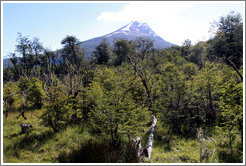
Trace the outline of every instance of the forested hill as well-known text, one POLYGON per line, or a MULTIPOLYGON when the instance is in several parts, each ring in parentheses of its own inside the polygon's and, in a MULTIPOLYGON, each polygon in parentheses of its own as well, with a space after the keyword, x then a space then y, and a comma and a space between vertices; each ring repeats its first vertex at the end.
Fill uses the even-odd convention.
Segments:
POLYGON ((243 163, 243 38, 243 24, 241 16, 232 12, 222 17, 214 24, 216 28, 214 37, 207 41, 192 45, 190 40, 185 40, 182 46, 173 46, 169 48, 159 50, 153 49, 154 42, 150 39, 140 37, 131 41, 124 39, 116 40, 112 48, 105 39, 94 49, 92 58, 86 59, 77 38, 73 36, 66 36, 61 42, 63 47, 59 61, 57 64, 58 55, 56 51, 44 49, 36 37, 33 41, 18 33, 16 49, 22 56, 18 59, 15 53, 10 54, 10 60, 13 65, 4 69, 3 74, 3 109, 3 163, 53 163, 57 162, 90 163, 120 162, 169 163, 243 163))

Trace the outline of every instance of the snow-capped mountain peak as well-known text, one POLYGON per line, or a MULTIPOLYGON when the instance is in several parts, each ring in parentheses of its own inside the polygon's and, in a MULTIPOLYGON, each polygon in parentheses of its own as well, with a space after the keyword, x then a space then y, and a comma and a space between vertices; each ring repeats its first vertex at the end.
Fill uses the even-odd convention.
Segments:
POLYGON ((139 36, 149 36, 153 37, 158 36, 157 34, 153 32, 149 26, 145 23, 141 23, 137 21, 133 21, 128 24, 117 30, 105 36, 108 37, 114 35, 122 35, 139 36))
POLYGON ((113 47, 115 41, 121 39, 125 39, 130 41, 135 40, 140 37, 149 38, 152 40, 153 40, 155 50, 156 49, 162 49, 170 47, 174 45, 174 44, 171 43, 164 40, 159 36, 149 27, 147 23, 144 23, 136 21, 133 21, 115 31, 106 35, 98 37, 82 42, 81 42, 80 46, 83 48, 86 48, 86 52, 85 53, 86 57, 89 57, 92 53, 96 47, 98 45, 99 45, 102 40, 105 39, 110 43, 110 47, 113 47))

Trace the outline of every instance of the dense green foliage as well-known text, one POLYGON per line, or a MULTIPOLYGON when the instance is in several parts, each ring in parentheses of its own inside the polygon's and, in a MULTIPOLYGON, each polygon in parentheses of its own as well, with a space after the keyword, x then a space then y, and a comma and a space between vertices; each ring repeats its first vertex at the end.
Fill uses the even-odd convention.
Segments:
POLYGON ((43 161, 35 158, 34 162, 163 162, 243 162, 243 94, 242 27, 241 16, 231 13, 217 21, 216 35, 207 42, 200 42, 192 46, 190 40, 185 40, 182 46, 176 46, 163 50, 153 50, 153 41, 147 38, 139 38, 133 41, 121 40, 116 40, 112 49, 105 39, 95 50, 91 59, 84 59, 83 49, 79 48, 79 41, 73 36, 66 36, 61 42, 63 49, 55 52, 42 47, 37 38, 32 41, 18 33, 16 49, 23 57, 17 57, 14 53, 9 56, 13 66, 4 69, 4 111, 5 115, 4 124, 4 162, 33 162, 21 157, 25 152, 44 155, 43 161), (151 115, 155 115, 158 119, 154 140, 153 159, 137 158, 132 138, 141 137, 141 144, 145 145, 152 120, 151 115), (10 129, 12 124, 17 125, 21 122, 33 124, 33 129, 25 135, 16 129, 10 129), (50 159, 47 153, 53 146, 56 150, 50 159), (15 120, 13 116, 18 116, 22 115, 24 119, 15 120), (14 152, 8 149, 14 148, 14 152), (10 111, 11 116, 7 118, 10 111))

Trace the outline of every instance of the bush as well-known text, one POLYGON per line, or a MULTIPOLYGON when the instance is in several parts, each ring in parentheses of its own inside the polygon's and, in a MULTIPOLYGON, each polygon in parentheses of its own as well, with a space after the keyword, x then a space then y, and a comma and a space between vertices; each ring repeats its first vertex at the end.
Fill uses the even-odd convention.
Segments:
POLYGON ((32 78, 29 82, 29 88, 27 98, 28 100, 34 103, 34 107, 42 108, 41 107, 43 106, 43 102, 45 97, 45 93, 42 87, 42 85, 41 81, 37 78, 32 78))

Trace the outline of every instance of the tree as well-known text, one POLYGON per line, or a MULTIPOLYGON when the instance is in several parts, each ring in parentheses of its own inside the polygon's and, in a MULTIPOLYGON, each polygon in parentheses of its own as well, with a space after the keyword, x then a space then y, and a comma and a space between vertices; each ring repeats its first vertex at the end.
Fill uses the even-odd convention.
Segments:
POLYGON ((30 78, 26 77, 21 77, 18 82, 18 92, 17 92, 19 97, 18 101, 19 101, 21 105, 19 109, 20 109, 20 113, 18 117, 17 117, 18 119, 21 114, 25 120, 26 119, 25 114, 25 112, 28 108, 33 107, 41 108, 43 106, 45 97, 45 93, 43 87, 42 88, 42 83, 39 79, 34 77, 30 78))
POLYGON ((219 22, 215 22, 215 26, 217 26, 218 30, 224 32, 229 36, 234 37, 232 36, 234 31, 236 31, 238 25, 241 23, 242 19, 240 14, 238 13, 236 13, 233 11, 231 12, 225 17, 224 16, 220 17, 220 18, 219 22))
POLYGON ((52 63, 52 57, 54 57, 55 52, 49 49, 46 49, 45 52, 45 54, 47 57, 48 64, 47 65, 48 69, 47 67, 48 74, 49 73, 53 72, 51 70, 52 65, 51 67, 52 63))
POLYGON ((12 107, 17 100, 19 96, 18 94, 19 90, 19 89, 16 83, 12 82, 9 82, 4 85, 3 94, 3 99, 5 114, 6 120, 8 116, 8 112, 12 109, 12 107))
POLYGON ((59 64, 59 69, 57 72, 60 76, 61 74, 61 70, 63 75, 62 74, 61 81, 63 82, 64 86, 65 93, 66 95, 75 99, 77 97, 78 93, 82 91, 83 89, 83 78, 85 74, 86 66, 86 64, 84 58, 84 54, 83 49, 81 49, 79 45, 79 41, 76 37, 72 36, 68 36, 63 39, 61 43, 64 45, 63 50, 63 57, 64 61, 63 65, 59 64))
POLYGON ((13 73, 13 80, 16 81, 18 80, 21 74, 21 68, 19 62, 19 60, 15 53, 11 53, 10 55, 9 53, 9 59, 10 61, 13 65, 12 69, 11 69, 13 73))
POLYGON ((171 130, 175 133, 180 134, 188 134, 190 129, 191 129, 190 122, 189 111, 187 106, 189 95, 188 97, 187 89, 186 78, 182 70, 179 68, 173 63, 169 62, 162 67, 161 72, 161 80, 162 81, 158 82, 159 86, 159 90, 158 97, 156 102, 156 106, 160 115, 162 121, 164 122, 165 126, 169 126, 171 130))
POLYGON ((61 42, 62 45, 64 45, 63 52, 68 56, 69 56, 71 63, 74 64, 77 62, 77 57, 75 49, 77 48, 75 48, 78 43, 78 39, 74 36, 66 36, 61 42))
POLYGON ((183 42, 181 52, 181 56, 185 58, 186 59, 188 59, 191 49, 191 40, 187 39, 183 42))
POLYGON ((240 14, 235 14, 233 11, 226 16, 225 17, 221 17, 219 21, 215 22, 213 26, 217 27, 216 36, 207 42, 211 45, 209 49, 209 54, 208 58, 214 60, 219 60, 224 62, 232 67, 237 73, 241 79, 242 82, 243 78, 243 77, 239 70, 243 63, 243 34, 243 30, 242 32, 243 26, 242 19, 240 14))
POLYGON ((147 56, 148 54, 151 50, 153 46, 153 41, 149 40, 151 39, 138 38, 133 42, 135 46, 135 51, 128 55, 130 62, 133 67, 134 70, 141 80, 146 92, 147 98, 146 103, 150 111, 152 108, 153 100, 152 96, 151 87, 150 81, 152 74, 146 69, 148 65, 147 62, 147 56))
POLYGON ((133 43, 135 47, 136 51, 136 52, 141 59, 144 60, 148 54, 149 53, 150 53, 153 48, 153 40, 149 39, 151 38, 140 37, 136 39, 135 39, 133 43))
POLYGON ((191 100, 194 101, 194 106, 195 104, 197 108, 198 106, 199 113, 202 120, 205 124, 215 126, 217 120, 220 114, 219 103, 220 99, 219 97, 221 94, 221 88, 220 88, 223 84, 223 80, 224 76, 222 72, 218 69, 218 65, 213 64, 215 63, 206 62, 204 68, 202 68, 194 79, 194 83, 196 84, 194 87, 193 97, 195 97, 191 100))
POLYGON ((53 54, 51 54, 52 65, 51 66, 53 74, 56 69, 57 71, 57 65, 56 64, 58 57, 58 51, 54 52, 53 54))
POLYGON ((188 57, 188 61, 192 62, 199 66, 201 68, 204 64, 205 63, 206 51, 207 47, 206 49, 206 42, 200 42, 198 43, 192 47, 191 46, 190 55, 188 57))
POLYGON ((27 58, 28 50, 30 53, 31 47, 31 42, 27 36, 25 36, 23 37, 21 33, 18 33, 17 40, 16 51, 20 53, 22 56, 21 60, 22 64, 22 65, 24 72, 23 74, 27 74, 27 71, 25 70, 28 70, 27 65, 27 58))
POLYGON ((34 50, 35 58, 35 65, 36 71, 39 64, 38 56, 41 54, 42 54, 44 48, 43 47, 42 43, 40 43, 39 38, 35 37, 34 39, 33 37, 33 40, 31 44, 32 46, 33 52, 34 50))
POLYGON ((96 63, 99 64, 108 64, 109 60, 112 56, 113 53, 112 52, 109 46, 109 44, 106 39, 103 39, 103 40, 96 48, 94 52, 93 52, 96 59, 96 63))
POLYGON ((26 74, 29 78, 29 76, 33 76, 33 68, 35 67, 36 61, 35 56, 31 51, 28 55, 27 53, 26 63, 27 61, 26 65, 27 69, 26 70, 26 74))
POLYGON ((221 123, 222 128, 228 131, 230 139, 230 146, 232 150, 232 145, 233 137, 235 137, 235 131, 239 132, 241 136, 241 143, 243 146, 243 84, 241 83, 237 83, 233 80, 229 81, 223 85, 221 100, 222 104, 221 106, 222 112, 222 119, 223 119, 221 123))
POLYGON ((24 76, 33 76, 33 75, 37 76, 37 67, 39 64, 38 56, 42 53, 43 49, 43 47, 38 38, 33 38, 33 41, 30 40, 28 36, 22 36, 22 34, 20 33, 18 33, 17 40, 16 51, 20 53, 21 57, 19 58, 21 63, 20 64, 21 68, 20 69, 20 74, 24 76), (35 67, 35 70, 32 69, 35 67))
POLYGON ((66 63, 67 69, 67 74, 62 78, 63 84, 64 82, 65 89, 64 89, 67 96, 72 96, 76 97, 78 92, 82 91, 83 87, 83 78, 84 74, 85 74, 83 69, 82 69, 78 71, 76 70, 76 66, 71 64, 68 60, 66 63))
POLYGON ((47 54, 43 54, 45 55, 41 55, 39 56, 40 66, 40 74, 42 77, 43 74, 47 74, 49 71, 49 62, 47 54))
POLYGON ((65 128, 71 120, 72 116, 75 111, 74 109, 73 111, 73 102, 71 102, 64 92, 64 87, 60 85, 55 87, 50 87, 48 92, 47 95, 47 101, 46 108, 43 114, 42 115, 43 124, 44 124, 51 127, 55 133, 65 128))
POLYGON ((146 107, 143 107, 134 102, 134 97, 132 94, 132 90, 140 83, 138 79, 137 83, 135 77, 130 71, 124 71, 123 73, 119 73, 112 69, 106 68, 100 68, 97 72, 97 77, 91 84, 89 88, 88 95, 92 101, 93 105, 91 112, 92 118, 94 122, 94 128, 106 137, 109 135, 111 139, 111 141, 115 143, 119 141, 123 135, 128 136, 134 136, 139 128, 146 119, 150 118, 150 113, 145 112, 147 111, 146 107), (129 85, 134 85, 133 87, 129 87, 129 85))
POLYGON ((115 66, 119 66, 120 65, 124 62, 129 62, 128 56, 132 50, 132 46, 130 42, 124 39, 120 40, 117 40, 114 44, 114 53, 115 53, 117 57, 114 62, 115 66))
POLYGON ((27 96, 29 88, 29 83, 28 85, 29 80, 28 77, 21 77, 18 83, 18 86, 20 90, 19 89, 20 99, 21 106, 20 109, 20 113, 17 118, 21 117, 19 116, 22 115, 22 117, 26 120, 27 118, 25 116, 25 111, 26 111, 28 107, 28 103, 27 96))
POLYGON ((27 96, 27 100, 32 102, 34 105, 34 107, 41 108, 43 106, 45 97, 45 93, 42 87, 42 82, 37 78, 33 77, 30 81, 28 87, 29 85, 29 89, 27 93, 28 93, 27 96))

